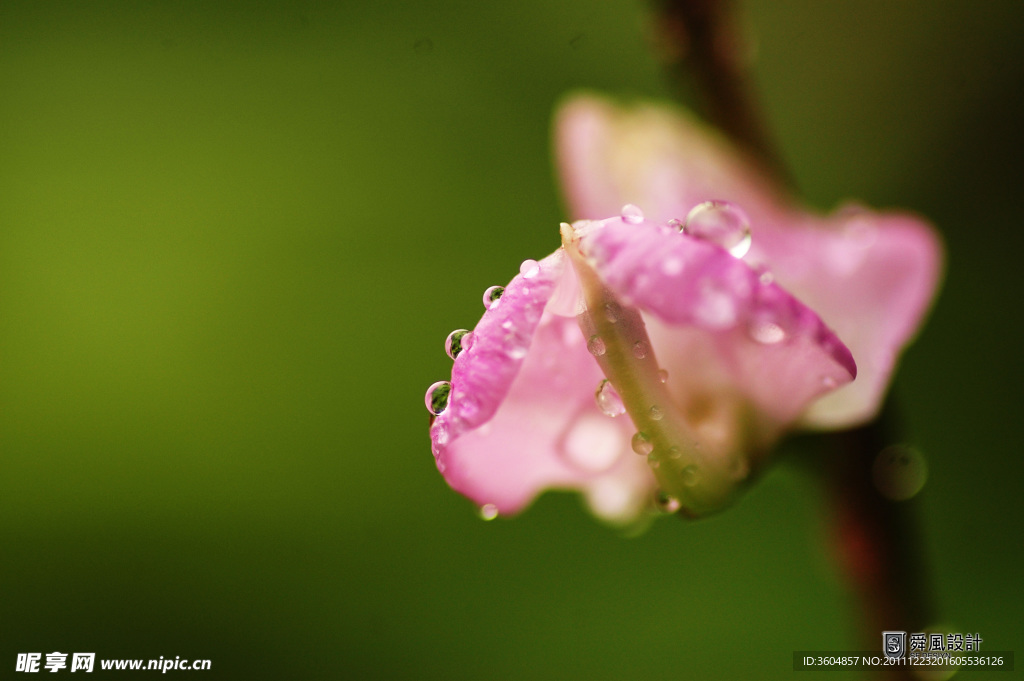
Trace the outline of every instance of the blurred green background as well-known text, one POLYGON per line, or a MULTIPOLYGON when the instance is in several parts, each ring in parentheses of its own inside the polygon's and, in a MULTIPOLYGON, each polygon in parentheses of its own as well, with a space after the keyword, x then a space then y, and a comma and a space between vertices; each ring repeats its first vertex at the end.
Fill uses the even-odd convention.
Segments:
MULTIPOLYGON (((581 86, 620 96, 666 98, 671 91, 646 42, 649 17, 643 2, 450 2, 0 3, 0 670, 12 676, 17 652, 94 651, 102 658, 211 658, 207 679, 422 678, 469 679, 791 678, 792 650, 857 649, 854 601, 836 574, 825 535, 825 505, 815 484, 790 466, 780 466, 728 513, 693 525, 668 519, 630 540, 591 519, 572 495, 547 494, 519 518, 485 523, 435 472, 422 393, 449 371, 444 335, 479 319, 483 288, 509 280, 523 258, 544 256, 558 245, 557 223, 566 217, 550 167, 549 116, 563 94, 581 86)), ((1024 132, 1024 5, 1017 0, 931 0, 836 2, 750 0, 743 9, 758 46, 755 74, 767 115, 808 202, 824 210, 847 198, 922 211, 942 229, 950 251, 946 287, 923 335, 905 357, 896 387, 913 442, 928 456, 931 477, 918 499, 939 602, 951 630, 981 633, 986 650, 1019 650, 1022 513, 1020 260, 1024 132)))

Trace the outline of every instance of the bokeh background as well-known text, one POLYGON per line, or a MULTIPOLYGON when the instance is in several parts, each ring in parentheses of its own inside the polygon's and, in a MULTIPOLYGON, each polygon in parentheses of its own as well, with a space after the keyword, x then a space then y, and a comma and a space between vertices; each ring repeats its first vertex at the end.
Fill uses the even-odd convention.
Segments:
MULTIPOLYGON (((730 512, 695 524, 665 518, 640 537, 626 538, 590 518, 573 495, 548 493, 519 518, 487 523, 437 475, 429 448, 423 390, 451 370, 442 346, 448 330, 475 324, 484 287, 511 279, 521 260, 553 251, 564 210, 551 168, 549 129, 552 108, 571 89, 589 88, 617 96, 667 98, 673 90, 652 56, 644 2, 514 2, 0 3, 0 672, 12 675, 17 652, 96 651, 99 657, 211 658, 210 679, 409 678, 479 679, 790 678, 793 650, 857 650, 856 605, 831 562, 823 494, 796 466, 780 465, 730 512)), ((1021 650, 1021 270, 1024 161, 1024 5, 1017 0, 929 0, 836 2, 751 0, 742 6, 757 47, 755 77, 768 119, 810 205, 825 210, 848 198, 914 209, 934 219, 950 247, 946 286, 923 335, 906 356, 895 387, 912 442, 926 454, 931 476, 917 499, 937 597, 950 630, 981 633, 987 650, 1021 650)))

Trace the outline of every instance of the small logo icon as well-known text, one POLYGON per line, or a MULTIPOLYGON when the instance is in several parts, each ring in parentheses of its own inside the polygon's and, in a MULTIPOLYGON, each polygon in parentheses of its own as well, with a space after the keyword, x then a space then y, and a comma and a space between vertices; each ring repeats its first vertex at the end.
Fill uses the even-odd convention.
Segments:
POLYGON ((906 641, 907 633, 902 631, 887 631, 882 632, 883 646, 883 652, 887 658, 901 658, 905 656, 906 652, 906 641))

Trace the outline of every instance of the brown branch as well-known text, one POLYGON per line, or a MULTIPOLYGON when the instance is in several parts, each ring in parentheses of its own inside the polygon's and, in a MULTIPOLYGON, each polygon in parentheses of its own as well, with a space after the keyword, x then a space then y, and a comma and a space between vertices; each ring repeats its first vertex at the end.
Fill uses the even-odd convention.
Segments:
MULTIPOLYGON (((862 644, 865 650, 881 650, 883 631, 923 632, 934 620, 915 501, 891 501, 878 492, 874 484, 872 469, 876 456, 886 447, 895 443, 892 410, 889 406, 876 421, 860 428, 822 436, 828 459, 827 488, 833 509, 834 534, 842 569, 854 590, 862 612, 862 644)), ((909 667, 893 667, 879 678, 906 679, 915 678, 909 667)))
POLYGON ((745 68, 747 49, 735 20, 729 0, 656 0, 657 13, 655 30, 663 60, 678 85, 684 89, 692 81, 710 120, 782 182, 788 185, 789 177, 763 124, 760 112, 751 94, 750 81, 745 68))

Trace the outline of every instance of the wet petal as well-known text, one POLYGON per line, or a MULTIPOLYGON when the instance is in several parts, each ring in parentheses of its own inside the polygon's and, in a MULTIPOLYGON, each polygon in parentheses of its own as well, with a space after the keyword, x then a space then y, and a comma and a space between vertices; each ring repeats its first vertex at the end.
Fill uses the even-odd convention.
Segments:
POLYGON ((849 351, 812 310, 774 283, 762 280, 758 273, 720 247, 650 222, 632 226, 617 218, 591 223, 578 231, 580 250, 606 287, 624 303, 643 310, 658 361, 668 372, 672 396, 693 421, 719 425, 720 437, 742 438, 738 446, 764 447, 799 416, 814 399, 851 381, 858 371, 849 351))
POLYGON ((642 460, 629 453, 629 419, 613 419, 600 412, 594 394, 603 377, 587 348, 574 317, 563 316, 566 309, 573 307, 574 284, 564 282, 571 273, 560 250, 539 263, 539 271, 530 278, 518 275, 506 288, 498 304, 487 311, 474 330, 473 346, 454 361, 450 406, 432 423, 431 437, 438 466, 450 486, 482 506, 492 503, 500 514, 517 513, 545 488, 584 489, 594 512, 615 521, 634 517, 647 500, 654 483, 642 460))
POLYGON ((856 382, 814 403, 804 417, 805 426, 820 428, 848 427, 873 419, 883 399, 898 356, 916 334, 934 298, 941 274, 942 252, 936 233, 918 218, 908 215, 841 210, 823 226, 820 221, 781 234, 764 245, 766 260, 782 263, 775 278, 821 315, 855 354, 860 372, 856 382), (817 256, 798 263, 782 255, 797 250, 799 241, 817 256))

